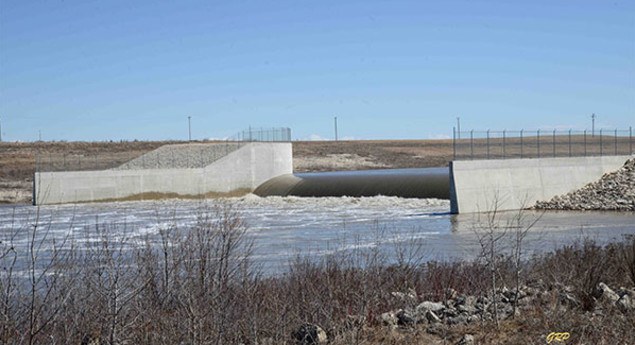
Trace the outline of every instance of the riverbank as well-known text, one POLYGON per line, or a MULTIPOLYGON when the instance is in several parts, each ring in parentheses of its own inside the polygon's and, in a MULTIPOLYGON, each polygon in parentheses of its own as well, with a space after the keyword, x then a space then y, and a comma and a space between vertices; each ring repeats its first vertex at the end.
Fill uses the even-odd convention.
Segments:
POLYGON ((33 238, 35 242, 25 250, 12 250, 12 238, 3 238, 0 244, 0 262, 7 272, 0 284, 0 299, 12 301, 2 311, 4 321, 0 329, 0 340, 7 344, 47 342, 96 344, 101 343, 169 344, 180 343, 269 344, 319 343, 340 344, 505 344, 509 343, 544 344, 551 333, 568 334, 567 344, 635 343, 632 331, 635 320, 635 240, 631 235, 603 246, 584 239, 517 262, 514 249, 497 242, 488 243, 488 225, 482 224, 482 253, 477 260, 428 261, 422 253, 429 249, 423 241, 419 245, 395 247, 395 257, 389 257, 376 246, 360 246, 315 257, 299 255, 275 276, 263 274, 253 256, 253 244, 246 235, 248 228, 239 214, 228 205, 208 209, 183 228, 163 221, 157 239, 134 237, 128 226, 124 232, 116 224, 102 223, 84 229, 85 237, 62 239, 52 248, 46 235, 46 223, 25 227, 23 231, 41 233, 15 239, 33 238), (17 267, 15 263, 36 261, 31 265, 17 267), (72 242, 72 249, 61 250, 72 242))

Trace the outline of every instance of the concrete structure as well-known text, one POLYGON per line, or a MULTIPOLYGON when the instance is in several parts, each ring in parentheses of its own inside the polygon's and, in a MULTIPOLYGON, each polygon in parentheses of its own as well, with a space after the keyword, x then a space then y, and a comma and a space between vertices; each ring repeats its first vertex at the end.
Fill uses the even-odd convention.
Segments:
POLYGON ((263 182, 277 176, 292 173, 292 150, 291 143, 249 143, 202 168, 155 169, 117 170, 58 172, 39 172, 34 175, 34 205, 50 204, 143 199, 165 197, 188 197, 244 194, 252 191, 263 182))
POLYGON ((539 200, 548 200, 557 195, 562 195, 582 187, 601 178, 603 174, 618 170, 631 156, 605 156, 597 157, 553 158, 494 160, 464 161, 453 161, 450 165, 450 187, 451 213, 489 212, 495 209, 500 211, 524 208, 532 205, 539 200))

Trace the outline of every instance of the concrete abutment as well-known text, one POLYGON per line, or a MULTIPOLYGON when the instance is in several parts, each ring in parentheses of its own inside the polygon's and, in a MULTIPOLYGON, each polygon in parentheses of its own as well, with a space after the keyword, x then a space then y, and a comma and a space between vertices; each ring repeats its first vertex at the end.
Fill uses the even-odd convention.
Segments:
POLYGON ((450 165, 450 196, 452 213, 466 213, 513 210, 531 207, 536 201, 549 200, 555 196, 565 194, 578 189, 601 178, 604 174, 618 170, 632 156, 603 156, 599 157, 578 157, 556 158, 521 159, 464 161, 453 161, 450 165))
POLYGON ((199 168, 102 170, 98 171, 36 172, 34 178, 34 205, 127 200, 167 197, 203 197, 211 195, 233 195, 250 192, 263 182, 277 176, 292 173, 292 152, 291 143, 270 143, 255 142, 246 144, 204 167, 199 168))

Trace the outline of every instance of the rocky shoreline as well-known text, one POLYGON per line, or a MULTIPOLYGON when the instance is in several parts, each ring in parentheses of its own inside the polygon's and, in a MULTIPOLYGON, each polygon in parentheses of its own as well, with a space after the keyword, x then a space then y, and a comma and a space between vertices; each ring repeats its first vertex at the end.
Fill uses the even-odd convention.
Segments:
POLYGON ((605 174, 601 179, 565 195, 557 196, 548 201, 540 201, 535 204, 534 209, 555 210, 595 210, 618 211, 635 211, 635 158, 631 158, 625 163, 623 167, 614 172, 605 174))
MULTIPOLYGON (((381 314, 375 319, 379 324, 389 328, 393 332, 419 328, 429 335, 443 339, 451 329, 464 326, 490 324, 498 320, 502 322, 516 318, 521 319, 523 314, 530 314, 537 309, 550 310, 555 309, 559 313, 580 309, 583 303, 577 296, 573 287, 559 284, 546 284, 541 280, 536 280, 520 287, 519 290, 503 288, 498 290, 495 300, 485 296, 476 296, 461 294, 452 289, 447 289, 446 300, 437 302, 420 300, 415 291, 403 292, 393 292, 392 297, 399 301, 403 308, 381 314)), ((621 312, 624 319, 635 310, 635 287, 628 289, 623 287, 613 290, 606 284, 601 282, 595 288, 592 294, 594 308, 590 313, 591 317, 602 315, 609 309, 615 309, 621 312)), ((293 332, 293 337, 301 344, 329 344, 329 335, 317 324, 305 323, 293 332)), ((462 334, 453 345, 475 345, 475 335, 461 332, 462 334)), ((354 321, 363 324, 367 322, 366 318, 354 321)))
MULTIPOLYGON (((570 286, 564 286, 556 284, 548 286, 541 280, 520 287, 517 294, 513 289, 502 288, 497 291, 496 301, 486 296, 480 296, 462 295, 451 289, 448 290, 448 298, 444 301, 438 302, 424 301, 414 305, 379 315, 384 325, 392 327, 403 327, 417 325, 428 325, 427 333, 438 334, 438 325, 445 324, 450 326, 455 325, 466 325, 483 321, 505 320, 515 317, 537 305, 547 306, 555 301, 563 308, 576 308, 581 306, 582 302, 571 293, 575 290, 570 286)), ((635 287, 630 289, 622 288, 615 290, 600 282, 595 289, 593 296, 598 306, 604 305, 617 308, 625 314, 635 309, 635 287)), ((407 304, 415 301, 417 297, 411 293, 394 292, 393 295, 407 304)), ((601 312, 600 307, 594 312, 601 312)))

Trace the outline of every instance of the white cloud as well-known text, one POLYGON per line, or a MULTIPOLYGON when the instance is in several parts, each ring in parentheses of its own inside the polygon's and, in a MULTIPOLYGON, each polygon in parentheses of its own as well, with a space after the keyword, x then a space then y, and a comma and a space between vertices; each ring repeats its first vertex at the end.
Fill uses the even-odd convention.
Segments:
POLYGON ((308 140, 313 141, 323 141, 330 140, 332 139, 322 137, 322 136, 315 134, 311 134, 313 135, 310 135, 308 140))
POLYGON ((434 139, 438 140, 445 139, 451 139, 451 137, 447 135, 441 134, 438 134, 430 136, 429 135, 428 139, 434 139))
POLYGON ((357 140, 357 138, 350 136, 345 136, 341 138, 338 139, 341 140, 348 141, 357 140))

